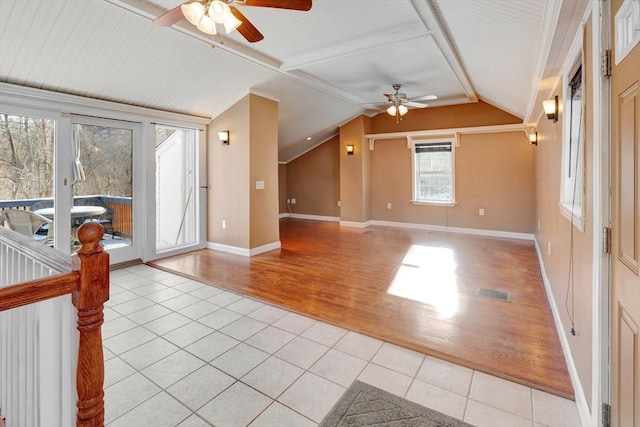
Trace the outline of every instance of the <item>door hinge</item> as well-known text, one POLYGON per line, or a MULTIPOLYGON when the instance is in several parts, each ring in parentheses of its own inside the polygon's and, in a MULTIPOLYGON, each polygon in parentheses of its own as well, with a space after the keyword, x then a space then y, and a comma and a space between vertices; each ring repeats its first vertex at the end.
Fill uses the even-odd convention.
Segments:
POLYGON ((610 77, 611 75, 611 51, 612 50, 608 49, 607 50, 603 50, 601 56, 601 71, 602 77, 610 77))
POLYGON ((612 253, 611 252, 611 231, 612 231, 610 227, 603 227, 602 244, 602 249, 603 253, 608 254, 612 253))
POLYGON ((611 427, 611 407, 608 403, 603 403, 602 408, 602 426, 605 427, 611 427))

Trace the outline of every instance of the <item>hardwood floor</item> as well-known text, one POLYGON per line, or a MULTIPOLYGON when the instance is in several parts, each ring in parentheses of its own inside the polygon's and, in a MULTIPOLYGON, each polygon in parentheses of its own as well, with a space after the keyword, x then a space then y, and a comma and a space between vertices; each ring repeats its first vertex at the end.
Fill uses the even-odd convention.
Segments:
POLYGON ((572 386, 543 285, 533 242, 448 233, 381 227, 355 228, 341 227, 336 223, 283 219, 280 223, 282 249, 249 258, 210 250, 201 250, 155 261, 150 264, 257 298, 318 319, 456 363, 564 397, 574 399, 572 386), (479 287, 510 292, 512 301, 505 302, 475 295, 479 287))

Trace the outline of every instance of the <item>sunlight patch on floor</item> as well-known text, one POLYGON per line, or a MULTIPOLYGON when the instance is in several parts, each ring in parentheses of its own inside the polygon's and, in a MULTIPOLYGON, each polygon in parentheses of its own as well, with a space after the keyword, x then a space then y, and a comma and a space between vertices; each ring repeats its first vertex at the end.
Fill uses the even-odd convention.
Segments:
POLYGON ((442 317, 449 318, 455 315, 459 309, 459 300, 457 278, 455 273, 456 266, 453 249, 419 245, 412 245, 405 256, 399 269, 391 285, 387 291, 388 294, 428 304, 434 307, 442 317))

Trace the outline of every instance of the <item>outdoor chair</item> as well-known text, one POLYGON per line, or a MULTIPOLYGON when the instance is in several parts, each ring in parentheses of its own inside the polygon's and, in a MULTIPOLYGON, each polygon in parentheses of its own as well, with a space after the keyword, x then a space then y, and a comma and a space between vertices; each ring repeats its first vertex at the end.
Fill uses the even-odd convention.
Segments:
POLYGON ((40 215, 27 211, 16 209, 10 209, 3 212, 4 218, 10 229, 26 236, 33 238, 46 244, 53 244, 53 221, 40 215))

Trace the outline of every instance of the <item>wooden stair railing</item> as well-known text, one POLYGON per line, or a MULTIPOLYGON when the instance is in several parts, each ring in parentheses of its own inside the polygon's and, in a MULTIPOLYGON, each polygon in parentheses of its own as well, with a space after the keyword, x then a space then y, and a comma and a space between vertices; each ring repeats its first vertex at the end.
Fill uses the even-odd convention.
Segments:
POLYGON ((76 382, 78 398, 77 403, 76 427, 96 427, 104 425, 104 362, 101 327, 103 322, 103 305, 109 298, 109 255, 103 251, 100 241, 104 233, 103 227, 95 222, 87 222, 78 229, 78 237, 82 245, 77 254, 78 261, 74 266, 78 271, 53 276, 6 287, 0 289, 0 311, 18 307, 71 293, 73 305, 78 309, 77 327, 79 335, 78 359, 76 377, 76 382))

